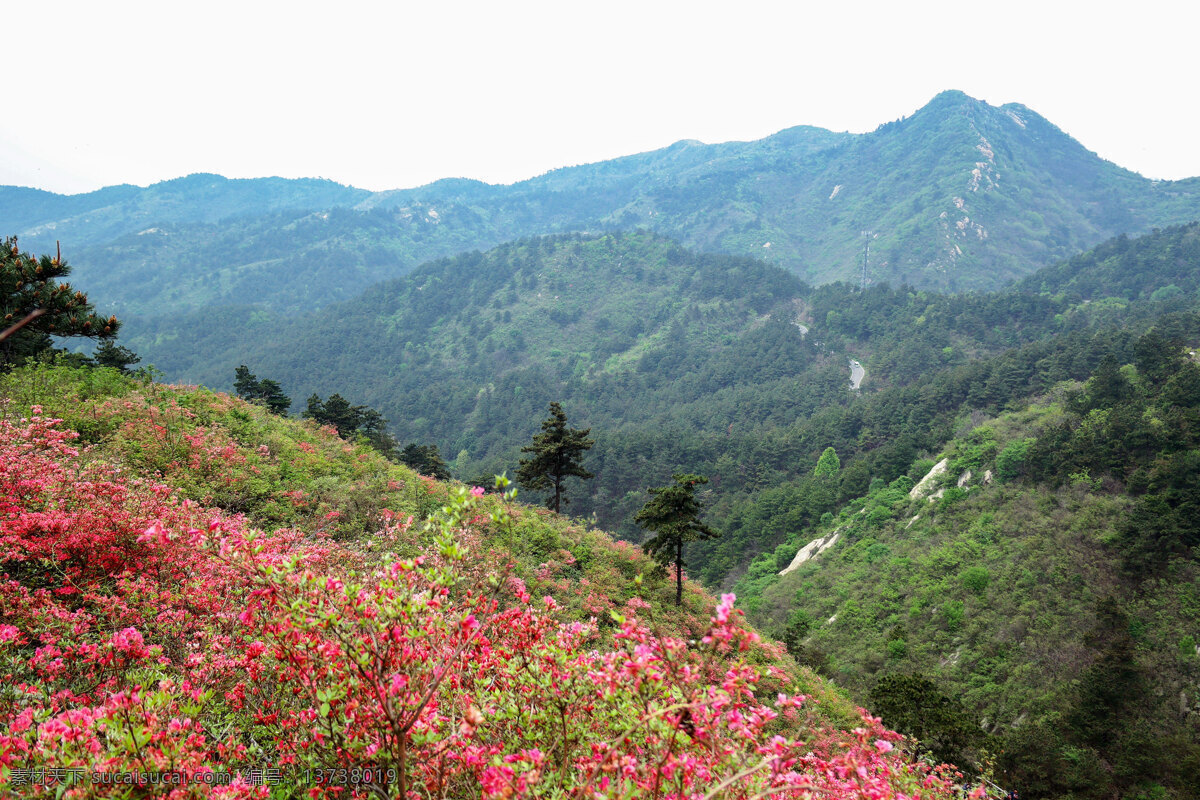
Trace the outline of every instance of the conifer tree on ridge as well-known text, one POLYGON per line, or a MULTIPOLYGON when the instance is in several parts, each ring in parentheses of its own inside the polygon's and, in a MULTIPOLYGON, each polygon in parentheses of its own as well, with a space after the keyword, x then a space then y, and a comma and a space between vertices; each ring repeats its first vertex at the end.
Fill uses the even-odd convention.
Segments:
POLYGON ((708 483, 707 477, 693 474, 674 474, 672 485, 648 489, 652 497, 635 517, 635 523, 657 534, 642 544, 643 551, 652 557, 663 567, 673 563, 676 574, 676 606, 682 606, 682 587, 683 545, 688 542, 717 537, 719 533, 700 521, 700 505, 695 496, 695 486, 708 483))
POLYGON ((567 502, 563 489, 563 479, 572 476, 585 480, 595 477, 578 462, 583 453, 594 445, 594 440, 587 438, 590 429, 573 429, 566 427, 567 418, 559 402, 551 402, 549 406, 550 417, 542 422, 542 433, 534 435, 532 444, 522 448, 521 452, 534 454, 528 459, 521 459, 517 476, 520 487, 532 490, 552 489, 553 493, 547 500, 547 507, 557 513, 561 511, 561 505, 567 502))

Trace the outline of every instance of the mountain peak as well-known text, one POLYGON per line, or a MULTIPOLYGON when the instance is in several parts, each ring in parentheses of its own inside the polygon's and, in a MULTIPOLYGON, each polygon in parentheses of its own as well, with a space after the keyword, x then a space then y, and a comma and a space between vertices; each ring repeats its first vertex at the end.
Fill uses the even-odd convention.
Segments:
POLYGON ((926 106, 955 104, 966 103, 979 103, 982 102, 968 95, 960 90, 950 89, 941 92, 934 96, 926 106))
POLYGON ((987 103, 970 96, 959 90, 946 90, 936 95, 927 103, 914 113, 912 117, 922 117, 932 115, 942 115, 952 113, 963 113, 968 114, 984 112, 995 109, 987 103))

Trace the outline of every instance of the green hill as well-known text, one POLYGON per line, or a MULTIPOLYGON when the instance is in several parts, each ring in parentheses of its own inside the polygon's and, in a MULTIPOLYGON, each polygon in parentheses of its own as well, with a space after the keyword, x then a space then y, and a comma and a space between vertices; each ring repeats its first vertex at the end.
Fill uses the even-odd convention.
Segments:
POLYGON ((375 194, 322 181, 230 180, 201 174, 148 187, 117 187, 70 197, 0 186, 0 227, 20 235, 27 249, 49 251, 57 239, 67 243, 80 285, 113 304, 107 310, 137 315, 247 302, 278 310, 308 310, 351 297, 375 282, 403 274, 421 263, 527 236, 644 227, 703 251, 764 258, 813 283, 860 279, 867 231, 870 245, 868 280, 942 289, 993 289, 1111 236, 1183 222, 1200 215, 1200 191, 1195 180, 1154 182, 1102 160, 1033 111, 1017 103, 995 108, 958 92, 944 92, 911 116, 858 136, 799 126, 758 141, 708 145, 689 140, 649 153, 564 169, 504 187, 460 179, 375 194))
POLYGON ((16 368, 0 377, 0 653, 9 682, 1 694, 0 791, 13 796, 129 796, 168 783, 179 797, 240 797, 323 795, 329 785, 352 784, 352 796, 401 795, 430 788, 442 796, 595 794, 596 784, 618 797, 641 797, 668 786, 694 794, 714 779, 735 796, 919 796, 949 800, 961 794, 954 770, 922 763, 902 740, 849 703, 839 691, 741 624, 731 596, 717 601, 690 583, 681 608, 647 556, 605 534, 502 496, 435 481, 386 461, 367 446, 203 388, 163 386, 110 369, 68 366, 65 360, 16 368))
MULTIPOLYGON (((1105 246, 1042 272, 1010 291, 952 296, 880 285, 863 292, 843 283, 811 289, 776 267, 745 259, 698 255, 648 233, 547 237, 431 264, 349 301, 298 319, 248 307, 170 317, 133 333, 126 341, 174 379, 229 387, 238 363, 281 382, 293 398, 338 393, 381 410, 402 442, 436 443, 461 476, 511 469, 550 401, 563 401, 574 423, 596 429, 598 478, 572 500, 574 513, 597 513, 604 526, 636 539, 630 519, 643 500, 642 490, 685 468, 712 474, 721 512, 741 517, 739 498, 804 477, 826 445, 904 470, 920 448, 937 448, 960 404, 982 406, 1032 391, 1028 359, 1061 359, 1060 351, 1090 347, 1089 331, 1190 307, 1194 302, 1196 225, 1105 246), (1075 291, 1078 276, 1105 270, 1121 297, 1075 291), (866 367, 861 399, 848 389, 850 357, 866 367), (931 401, 929 389, 944 379, 956 388, 931 401), (906 431, 910 417, 922 423, 906 431)), ((704 572, 714 582, 748 555, 737 537, 719 570, 704 572)), ((1065 377, 1085 377, 1096 361, 1074 357, 1065 377)), ((865 476, 866 464, 850 473, 865 476)))
POLYGON ((1134 240, 1118 239, 1034 276, 1027 283, 1055 293, 1063 308, 1051 317, 1058 334, 867 397, 848 429, 850 410, 821 412, 792 431, 833 445, 842 457, 840 474, 775 485, 742 499, 705 563, 731 560, 730 542, 757 542, 761 554, 731 586, 764 628, 787 641, 794 655, 848 686, 892 724, 922 736, 944 757, 962 760, 988 752, 999 756, 1001 782, 1028 797, 1193 796, 1200 749, 1200 659, 1194 627, 1200 590, 1197 473, 1200 371, 1193 352, 1200 333, 1197 310, 1198 226, 1188 225, 1134 240))
MULTIPOLYGON (((938 757, 973 766, 995 755, 1000 782, 1027 797, 1190 797, 1200 761, 1196 614, 1200 370, 1187 347, 1200 342, 1200 222, 1110 242, 1040 271, 1006 291, 948 296, 906 287, 807 286, 780 268, 753 259, 697 254, 649 232, 539 237, 434 263, 300 320, 252 307, 180 317, 134 345, 174 357, 173 370, 215 370, 191 379, 229 381, 241 361, 295 393, 336 391, 385 411, 403 440, 439 444, 463 477, 512 467, 551 399, 563 401, 574 425, 592 428, 597 444, 584 461, 595 482, 567 486, 572 510, 636 540, 628 518, 645 500, 644 488, 685 469, 709 476, 704 519, 722 535, 687 548, 688 573, 712 587, 734 588, 758 626, 787 642, 795 658, 837 680, 891 724, 918 736, 938 757), (910 491, 943 457, 948 467, 933 501, 910 491), (860 393, 848 387, 852 356, 868 371, 860 393), (207 367, 214 352, 228 364, 207 367)), ((426 518, 453 496, 445 488, 320 431, 199 389, 163 390, 98 370, 24 367, 3 378, 3 390, 19 410, 42 403, 94 445, 83 457, 160 477, 193 502, 359 545, 387 509, 426 518)), ((650 563, 630 544, 613 543, 588 525, 520 510, 516 527, 489 529, 487 545, 510 554, 527 585, 566 596, 565 610, 580 617, 664 600, 670 588, 656 576, 640 591, 628 582, 650 563)), ((709 601, 693 582, 683 611, 655 610, 675 629, 698 632, 709 601)))
POLYGON ((903 726, 904 703, 919 704, 919 699, 889 695, 888 676, 921 676, 959 703, 973 738, 931 728, 924 733, 948 752, 984 748, 1000 756, 1001 782, 1033 797, 1105 797, 1113 786, 1125 796, 1152 796, 1166 786, 1174 797, 1193 796, 1200 753, 1200 652, 1195 645, 1200 583, 1195 473, 1199 367, 1167 353, 1157 365, 1143 357, 1117 379, 1129 394, 1114 405, 1099 372, 1081 392, 1069 384, 1016 411, 971 423, 935 457, 949 467, 922 489, 914 489, 933 459, 915 462, 908 475, 883 483, 756 561, 734 590, 750 604, 751 618, 788 642, 792 653, 855 690, 892 724, 903 726))

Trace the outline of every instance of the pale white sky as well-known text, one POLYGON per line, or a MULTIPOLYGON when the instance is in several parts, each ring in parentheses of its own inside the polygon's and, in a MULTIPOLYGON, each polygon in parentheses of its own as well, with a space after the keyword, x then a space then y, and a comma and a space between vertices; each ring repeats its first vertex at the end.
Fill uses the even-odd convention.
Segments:
POLYGON ((1114 4, 1015 1, 963 2, 643 2, 452 2, 275 2, 208 0, 9 2, 4 3, 0 182, 76 193, 120 182, 143 185, 203 170, 233 177, 324 177, 369 189, 402 188, 458 175, 507 184, 558 167, 653 149, 687 137, 708 142, 759 138, 798 123, 859 132, 912 113, 942 89, 956 88, 994 104, 1023 102, 1109 160, 1157 179, 1199 175, 1196 32, 1200 27, 1200 4, 1186 0, 1114 4))

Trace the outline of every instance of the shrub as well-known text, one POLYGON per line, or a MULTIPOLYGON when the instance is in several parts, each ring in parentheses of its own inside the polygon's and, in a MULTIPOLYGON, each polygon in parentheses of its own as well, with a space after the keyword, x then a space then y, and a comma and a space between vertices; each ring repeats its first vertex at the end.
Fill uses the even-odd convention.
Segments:
MULTIPOLYGON (((558 619, 555 599, 534 599, 523 582, 511 576, 502 551, 481 559, 481 529, 511 526, 508 505, 460 487, 446 491, 443 507, 425 527, 385 510, 373 540, 384 552, 417 545, 421 556, 372 556, 321 536, 281 528, 268 533, 106 464, 87 464, 72 444, 76 436, 36 410, 29 421, 0 423, 0 668, 9 687, 0 697, 0 793, 49 797, 64 794, 65 785, 15 786, 21 772, 66 769, 199 775, 270 768, 280 785, 258 788, 240 777, 227 787, 183 786, 174 797, 371 796, 384 789, 395 796, 463 797, 696 795, 719 785, 729 797, 956 797, 952 781, 896 750, 899 737, 864 715, 851 733, 824 728, 801 695, 778 693, 785 675, 750 660, 763 645, 740 622, 732 594, 725 596, 696 642, 654 633, 644 619, 650 606, 636 598, 611 615, 612 626, 558 619), (371 770, 375 785, 312 785, 330 770, 371 770)), ((89 796, 130 797, 130 786, 89 786, 89 796)))
POLYGON ((982 595, 987 589, 990 579, 988 568, 978 565, 967 568, 959 575, 959 579, 963 586, 969 591, 977 595, 982 595))
POLYGON ((1036 439, 1032 438, 1010 441, 997 456, 995 462, 997 479, 1003 483, 1010 482, 1025 474, 1026 464, 1029 451, 1036 439))
POLYGON ((964 620, 965 612, 963 601, 946 601, 942 607, 942 614, 946 629, 952 633, 957 632, 961 627, 964 620))

